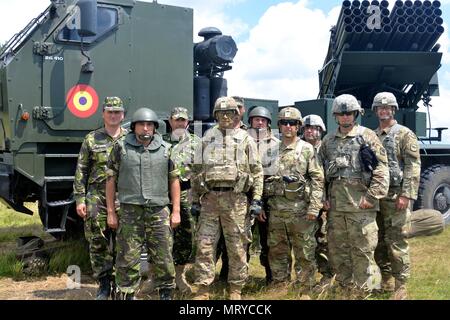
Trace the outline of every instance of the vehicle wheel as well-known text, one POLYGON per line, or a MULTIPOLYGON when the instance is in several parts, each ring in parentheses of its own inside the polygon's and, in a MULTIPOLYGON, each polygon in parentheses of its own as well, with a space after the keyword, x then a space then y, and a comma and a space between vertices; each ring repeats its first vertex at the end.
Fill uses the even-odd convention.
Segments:
POLYGON ((443 165, 433 165, 425 170, 421 175, 418 198, 413 209, 432 209, 440 211, 442 214, 446 224, 450 224, 450 167, 443 165))

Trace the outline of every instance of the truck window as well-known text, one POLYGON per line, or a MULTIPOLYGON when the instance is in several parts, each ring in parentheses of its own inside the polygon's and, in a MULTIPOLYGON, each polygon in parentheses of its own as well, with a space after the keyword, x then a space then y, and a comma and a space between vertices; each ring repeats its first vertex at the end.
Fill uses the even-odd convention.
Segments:
MULTIPOLYGON (((118 25, 118 10, 115 8, 100 6, 98 6, 97 15, 97 35, 83 38, 83 43, 89 44, 95 41, 107 33, 118 25)), ((56 41, 65 42, 72 42, 79 43, 81 39, 76 29, 77 21, 79 21, 79 12, 77 12, 66 24, 59 32, 56 36, 56 41)))

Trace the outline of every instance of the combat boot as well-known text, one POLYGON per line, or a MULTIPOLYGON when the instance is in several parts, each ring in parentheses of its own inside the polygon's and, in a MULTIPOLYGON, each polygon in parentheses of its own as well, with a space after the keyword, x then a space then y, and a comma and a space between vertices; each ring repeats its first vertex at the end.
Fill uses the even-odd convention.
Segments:
POLYGON ((158 290, 160 291, 159 292, 160 300, 172 300, 172 294, 173 290, 169 288, 162 288, 158 290))
POLYGON ((175 266, 176 277, 175 279, 176 283, 176 287, 184 294, 191 294, 192 292, 192 288, 189 284, 186 279, 185 273, 186 265, 179 265, 175 266))
POLYGON ((382 275, 381 288, 382 292, 394 292, 395 286, 395 280, 391 274, 386 273, 382 273, 382 275))
POLYGON ((209 300, 209 290, 208 286, 204 285, 200 285, 198 289, 193 298, 193 300, 209 300))
POLYGON ((110 276, 104 276, 100 278, 99 279, 99 286, 96 297, 96 300, 108 300, 109 296, 110 298, 111 290, 111 280, 110 276))
POLYGON ((229 292, 229 300, 241 300, 241 288, 240 286, 230 285, 229 292))
POLYGON ((315 268, 306 268, 300 272, 298 276, 298 282, 300 285, 300 293, 303 294, 307 294, 309 295, 316 284, 315 276, 316 270, 315 268))
POLYGON ((396 279, 395 282, 395 290, 392 298, 390 299, 395 300, 407 300, 408 298, 406 284, 404 281, 400 281, 396 279))

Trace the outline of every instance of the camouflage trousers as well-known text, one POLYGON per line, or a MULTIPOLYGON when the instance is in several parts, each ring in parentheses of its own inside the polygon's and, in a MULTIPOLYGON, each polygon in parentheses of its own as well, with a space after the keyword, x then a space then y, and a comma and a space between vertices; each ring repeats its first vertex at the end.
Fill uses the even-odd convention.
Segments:
POLYGON ((277 282, 289 281, 291 273, 291 247, 293 251, 295 262, 294 266, 297 278, 300 282, 310 284, 315 281, 314 279, 317 268, 315 257, 316 243, 315 234, 318 228, 317 221, 310 221, 306 219, 306 215, 297 213, 287 212, 282 212, 271 210, 270 214, 268 230, 269 262, 273 280, 277 282))
POLYGON ((375 259, 383 274, 391 274, 396 279, 405 282, 410 276, 410 265, 409 246, 406 235, 411 223, 411 214, 409 208, 404 210, 397 210, 395 206, 395 200, 389 199, 384 199, 380 201, 380 211, 377 215, 377 222, 379 227, 378 238, 378 244, 375 253, 375 259))
POLYGON ((342 286, 346 287, 357 286, 358 289, 367 290, 379 289, 381 277, 379 269, 374 259, 374 252, 377 245, 378 237, 378 229, 376 221, 376 212, 352 212, 330 211, 328 215, 328 241, 329 257, 332 269, 336 272, 336 281, 342 286))
POLYGON ((190 212, 190 207, 189 203, 181 203, 180 211, 181 221, 180 225, 174 230, 173 237, 173 260, 175 265, 184 265, 191 262, 191 257, 193 250, 193 232, 195 228, 195 223, 193 218, 190 212))
POLYGON ((91 265, 93 272, 93 276, 97 280, 106 276, 110 277, 114 274, 115 250, 115 232, 108 227, 107 222, 106 200, 104 194, 97 191, 87 192, 86 199, 88 216, 84 223, 84 227, 85 237, 89 244, 89 250, 91 265))
POLYGON ((228 283, 238 287, 243 287, 248 275, 248 267, 246 259, 247 250, 247 246, 251 239, 251 233, 247 211, 247 196, 244 194, 238 194, 231 191, 211 191, 204 195, 201 201, 201 211, 199 219, 196 239, 197 245, 196 257, 194 267, 196 285, 209 285, 214 281, 215 273, 215 266, 217 245, 222 231, 224 236, 229 260, 229 264, 228 283))
POLYGON ((315 253, 317 265, 318 265, 318 271, 324 276, 329 278, 333 277, 334 274, 331 268, 329 261, 328 243, 327 236, 327 222, 326 211, 325 213, 321 211, 318 218, 318 229, 315 235, 317 245, 315 253))
POLYGON ((145 246, 148 250, 148 259, 153 267, 155 286, 156 289, 165 288, 174 288, 175 284, 174 280, 175 272, 172 255, 172 232, 170 226, 170 210, 166 207, 154 207, 143 205, 121 204, 121 208, 119 212, 119 227, 117 233, 117 255, 116 266, 117 270, 116 283, 120 292, 130 294, 135 292, 139 286, 140 278, 140 258, 142 250, 145 246))

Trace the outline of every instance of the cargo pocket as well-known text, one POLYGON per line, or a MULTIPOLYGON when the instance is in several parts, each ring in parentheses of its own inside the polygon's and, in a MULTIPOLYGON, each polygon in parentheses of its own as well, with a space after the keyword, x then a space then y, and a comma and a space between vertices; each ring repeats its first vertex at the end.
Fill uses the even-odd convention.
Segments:
POLYGON ((375 220, 366 225, 362 227, 362 238, 360 243, 361 245, 361 250, 365 252, 367 252, 374 251, 377 245, 378 241, 378 227, 375 220))

